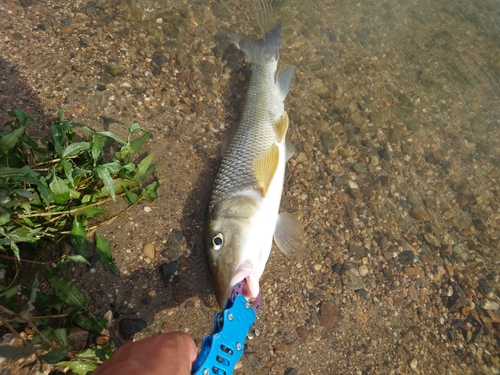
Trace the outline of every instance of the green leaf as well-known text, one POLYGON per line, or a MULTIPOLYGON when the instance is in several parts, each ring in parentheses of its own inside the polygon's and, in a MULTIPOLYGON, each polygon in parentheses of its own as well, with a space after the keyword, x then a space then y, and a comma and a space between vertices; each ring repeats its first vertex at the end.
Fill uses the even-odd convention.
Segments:
POLYGON ((2 207, 0 205, 0 225, 4 225, 10 221, 10 216, 9 212, 2 207))
POLYGON ((91 361, 87 360, 78 360, 76 361, 63 361, 58 363, 58 365, 62 366, 67 367, 74 373, 78 375, 85 375, 90 372, 94 371, 98 366, 97 364, 91 361))
POLYGON ((69 144, 62 152, 61 158, 67 158, 71 156, 76 155, 82 151, 86 150, 90 148, 90 143, 88 142, 77 142, 69 144))
POLYGON ((39 357, 49 364, 55 364, 59 362, 64 358, 66 357, 70 350, 69 347, 63 347, 59 348, 55 348, 45 355, 39 357))
POLYGON ((115 189, 112 177, 108 169, 101 165, 98 165, 98 166, 94 168, 94 171, 102 181, 106 189, 111 197, 115 200, 115 189))
POLYGON ((130 149, 135 153, 139 151, 147 140, 149 139, 151 134, 149 131, 142 136, 141 137, 136 139, 130 143, 130 149))
POLYGON ((91 264, 87 261, 87 259, 81 255, 75 255, 71 256, 69 255, 65 255, 60 259, 64 261, 69 260, 85 264, 86 265, 91 268, 91 264))
POLYGON ((56 125, 52 125, 50 129, 54 147, 55 153, 56 151, 57 156, 61 157, 63 151, 62 144, 64 141, 64 131, 60 125, 58 124, 54 124, 56 125))
POLYGON ((111 175, 116 174, 120 171, 121 165, 117 160, 114 160, 112 161, 102 165, 111 175))
POLYGON ((51 190, 53 193, 53 198, 55 203, 60 205, 64 205, 68 203, 70 195, 70 190, 66 183, 60 178, 55 175, 52 181, 49 186, 51 190))
POLYGON ((21 136, 25 131, 25 127, 19 127, 4 135, 0 137, 0 156, 7 155, 11 149, 13 149, 21 136))
POLYGON ((140 124, 134 123, 130 125, 129 130, 129 134, 132 135, 133 135, 139 131, 143 131, 145 130, 138 125, 140 124))
POLYGON ((106 215, 110 213, 100 206, 91 206, 84 209, 77 211, 78 218, 79 217, 87 218, 91 218, 100 215, 106 215))
POLYGON ((72 229, 70 233, 70 242, 74 250, 77 255, 85 255, 88 250, 88 245, 87 234, 85 226, 75 217, 72 224, 72 229))
POLYGON ((141 161, 138 165, 137 167, 137 171, 133 178, 139 181, 142 181, 146 175, 145 175, 151 163, 153 158, 153 154, 151 154, 142 159, 141 161))
POLYGON ((73 165, 66 159, 62 159, 60 162, 62 166, 65 173, 65 175, 69 182, 70 186, 74 187, 73 170, 73 165))
POLYGON ((56 328, 58 329, 53 329, 54 334, 56 339, 61 347, 65 347, 68 346, 68 339, 67 332, 66 328, 56 328))
POLYGON ((96 233, 95 235, 96 253, 100 261, 103 263, 104 267, 114 274, 116 274, 116 269, 113 262, 113 256, 110 244, 105 238, 96 233))
POLYGON ((16 109, 7 112, 10 116, 14 117, 20 124, 26 124, 29 118, 29 117, 25 111, 21 109, 16 109))
POLYGON ((14 255, 19 262, 20 260, 20 250, 17 245, 14 241, 11 241, 10 244, 11 249, 14 255))
POLYGON ((8 289, 4 289, 0 294, 0 297, 11 298, 9 297, 15 296, 20 289, 21 288, 21 284, 18 284, 8 289))
POLYGON ((79 291, 75 284, 56 275, 55 275, 48 279, 50 285, 54 292, 54 294, 67 304, 70 306, 76 307, 83 308, 85 303, 83 294, 79 291))
POLYGON ((97 333, 101 332, 108 322, 106 319, 91 314, 90 319, 81 314, 78 314, 73 317, 73 322, 82 328, 88 331, 92 332, 97 333))
POLYGON ((97 137, 93 142, 91 149, 91 152, 93 160, 93 164, 94 168, 96 166, 107 140, 105 137, 97 137))
POLYGON ((34 304, 37 310, 41 312, 45 311, 47 309, 56 309, 54 310, 60 311, 62 307, 62 301, 57 296, 50 294, 46 294, 38 291, 34 304))
POLYGON ((119 143, 123 145, 127 143, 117 135, 109 131, 98 131, 100 132, 96 132, 96 134, 101 135, 111 138, 119 143))
POLYGON ((124 192, 125 190, 126 197, 128 200, 130 204, 134 204, 137 200, 139 198, 138 194, 137 194, 134 192, 125 187, 124 188, 124 192))
POLYGON ((57 112, 57 119, 58 121, 62 121, 62 118, 64 114, 65 110, 66 109, 62 108, 57 112))
POLYGON ((28 301, 28 312, 30 312, 34 310, 35 308, 34 304, 37 296, 37 293, 39 285, 38 275, 39 273, 37 272, 35 276, 35 278, 32 284, 31 290, 30 297, 28 301))

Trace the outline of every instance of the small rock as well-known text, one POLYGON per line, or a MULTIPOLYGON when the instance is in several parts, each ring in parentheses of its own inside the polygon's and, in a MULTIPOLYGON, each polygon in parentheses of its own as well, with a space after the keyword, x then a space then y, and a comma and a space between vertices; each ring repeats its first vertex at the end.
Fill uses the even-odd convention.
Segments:
POLYGON ((354 244, 353 244, 349 246, 349 251, 351 255, 353 255, 356 259, 360 259, 364 257, 368 254, 368 250, 364 247, 354 244))
POLYGON ((190 295, 190 290, 186 287, 181 284, 179 284, 174 286, 173 291, 173 297, 175 301, 179 303, 183 303, 189 299, 190 295))
POLYGON ((107 88, 107 86, 103 84, 97 84, 96 87, 97 90, 103 92, 101 91, 105 91, 107 88))
POLYGON ((103 345, 110 341, 110 337, 108 336, 100 336, 96 337, 95 341, 97 345, 103 345))
POLYGON ((125 319, 120 320, 119 327, 119 332, 122 337, 126 340, 132 339, 134 334, 139 332, 143 330, 147 325, 145 321, 141 319, 123 318, 125 319))
POLYGON ((285 369, 284 374, 285 375, 296 375, 298 374, 298 370, 297 369, 288 367, 288 368, 285 369))
POLYGON ((401 132, 397 129, 391 129, 388 134, 388 139, 390 143, 394 144, 399 142, 401 136, 401 132))
POLYGON ((435 247, 441 247, 441 243, 437 237, 430 233, 425 233, 424 236, 425 240, 431 245, 435 247))
POLYGON ((491 292, 492 294, 493 289, 487 280, 483 278, 482 278, 478 280, 478 289, 484 296, 488 296, 491 292))
POLYGON ((158 51, 153 54, 151 59, 158 65, 160 65, 164 64, 168 61, 163 52, 158 51))
POLYGON ((149 242, 145 244, 143 250, 144 255, 150 259, 154 259, 155 257, 155 247, 153 243, 151 242, 149 242))
POLYGON ((358 269, 359 275, 362 277, 366 276, 368 273, 368 269, 366 265, 361 265, 358 269))
POLYGON ((300 339, 304 341, 308 339, 309 333, 308 329, 304 326, 299 326, 301 327, 297 327, 296 330, 297 335, 300 339))
POLYGON ((370 112, 369 118, 372 123, 378 126, 381 125, 386 122, 389 118, 389 117, 386 113, 382 112, 372 112, 371 114, 370 112))
POLYGON ((187 246, 183 231, 178 230, 171 233, 166 244, 166 249, 161 254, 169 259, 174 261, 178 259, 184 255, 187 246))
POLYGON ((420 274, 420 269, 415 267, 406 266, 402 268, 404 273, 405 274, 409 276, 416 276, 420 274))
POLYGON ((472 221, 474 226, 478 231, 483 232, 487 229, 483 222, 482 223, 481 219, 473 219, 472 221))
POLYGON ((415 219, 423 221, 428 221, 430 218, 426 211, 421 207, 415 207, 410 210, 410 215, 415 219))
POLYGON ((325 151, 325 152, 334 151, 335 147, 336 147, 338 142, 335 139, 332 132, 327 131, 321 134, 321 138, 323 147, 325 151))
POLYGON ((347 289, 354 290, 362 289, 366 288, 366 285, 361 278, 358 273, 356 269, 350 269, 348 270, 342 274, 341 279, 343 284, 347 289))
POLYGON ((393 281, 394 279, 394 275, 391 269, 389 268, 383 268, 383 270, 382 271, 385 277, 388 281, 393 281))
POLYGON ((498 310, 500 309, 500 305, 496 302, 486 299, 482 300, 481 301, 481 307, 486 310, 498 310))
POLYGON ((338 318, 338 308, 334 304, 327 302, 322 302, 319 313, 319 321, 321 326, 327 330, 329 330, 333 327, 336 322, 338 318))
POLYGON ((151 207, 147 206, 143 206, 145 207, 143 209, 145 213, 147 213, 151 212, 151 207))
POLYGON ((409 265, 407 266, 413 265, 416 261, 417 258, 416 257, 414 253, 410 250, 405 250, 398 255, 397 260, 403 265, 409 265))
POLYGON ((452 283, 453 294, 450 300, 452 304, 449 310, 451 313, 460 311, 461 308, 466 305, 467 301, 466 295, 457 283, 452 283))
POLYGON ((60 30, 61 33, 64 34, 70 34, 74 32, 72 31, 74 31, 72 27, 68 25, 69 26, 63 26, 60 30))
POLYGON ((114 77, 120 76, 124 74, 123 70, 118 66, 115 65, 105 64, 104 68, 105 72, 114 77))
POLYGON ((70 243, 66 242, 62 241, 64 242, 61 242, 61 254, 64 255, 69 255, 71 253, 72 249, 72 247, 70 243))
POLYGON ((165 263, 159 266, 160 273, 160 277, 162 281, 164 286, 167 287, 171 278, 174 274, 177 268, 177 264, 175 262, 171 262, 169 263, 165 263))
POLYGON ((412 285, 408 287, 408 293, 410 296, 413 302, 418 303, 419 301, 419 297, 418 292, 415 286, 413 285, 412 285))
POLYGON ((80 328, 75 326, 68 329, 67 334, 68 345, 69 345, 72 350, 76 351, 80 351, 84 349, 87 343, 87 340, 89 336, 89 332, 80 328))
POLYGON ((298 153, 297 157, 297 161, 300 162, 304 162, 308 160, 308 158, 306 154, 302 152, 298 153))
POLYGON ((33 0, 20 0, 20 5, 23 7, 28 7, 32 5, 33 4, 33 0))
POLYGON ((465 249, 460 245, 456 245, 458 246, 453 247, 453 252, 457 254, 463 261, 466 261, 468 259, 469 255, 465 249))
POLYGON ((113 314, 112 310, 109 310, 104 314, 103 318, 107 320, 108 323, 106 325, 107 328, 110 328, 113 322, 113 314))

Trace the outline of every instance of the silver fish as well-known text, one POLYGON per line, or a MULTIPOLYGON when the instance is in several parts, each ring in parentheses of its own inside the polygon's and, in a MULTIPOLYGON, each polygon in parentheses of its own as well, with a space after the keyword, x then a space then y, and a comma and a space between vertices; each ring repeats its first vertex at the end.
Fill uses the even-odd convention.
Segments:
POLYGON ((259 293, 259 281, 270 254, 273 239, 282 252, 289 255, 295 255, 302 252, 304 232, 299 220, 292 214, 278 212, 283 188, 286 161, 294 152, 285 140, 289 124, 288 116, 284 109, 284 100, 289 91, 295 70, 293 65, 277 71, 278 59, 282 29, 278 24, 259 40, 229 32, 230 37, 237 47, 245 53, 245 60, 251 64, 251 78, 241 119, 239 125, 229 132, 223 144, 225 149, 220 167, 214 183, 207 216, 206 245, 209 264, 214 281, 219 305, 223 307, 235 284, 246 279, 243 295, 249 299, 256 299, 259 293))

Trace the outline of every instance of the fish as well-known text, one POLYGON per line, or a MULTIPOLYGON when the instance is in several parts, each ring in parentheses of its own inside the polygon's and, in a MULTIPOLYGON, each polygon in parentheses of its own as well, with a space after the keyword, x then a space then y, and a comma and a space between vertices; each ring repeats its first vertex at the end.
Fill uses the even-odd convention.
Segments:
POLYGON ((273 240, 283 254, 295 256, 303 252, 305 232, 298 218, 293 214, 279 211, 284 181, 286 162, 293 155, 294 147, 288 142, 289 118, 283 103, 290 89, 295 71, 294 65, 277 70, 282 32, 282 26, 277 24, 260 39, 229 32, 230 39, 245 55, 245 61, 250 64, 251 76, 239 124, 229 131, 222 145, 223 155, 213 186, 207 210, 205 243, 209 266, 215 286, 216 297, 219 305, 222 309, 236 284, 245 281, 242 293, 249 301, 259 298, 260 288, 259 281, 271 252, 273 240))

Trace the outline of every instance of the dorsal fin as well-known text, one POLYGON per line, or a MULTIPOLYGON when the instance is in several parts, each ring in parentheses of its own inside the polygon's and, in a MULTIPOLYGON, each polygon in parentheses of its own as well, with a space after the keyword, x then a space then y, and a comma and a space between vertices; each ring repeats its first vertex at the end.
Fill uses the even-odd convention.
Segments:
POLYGON ((285 137, 289 125, 289 121, 288 116, 286 110, 283 115, 274 122, 275 127, 278 140, 281 143, 285 137))
POLYGON ((278 168, 279 160, 279 148, 276 144, 272 144, 262 155, 260 155, 256 158, 254 162, 254 170, 257 176, 257 179, 262 190, 262 196, 265 197, 272 180, 278 168))

